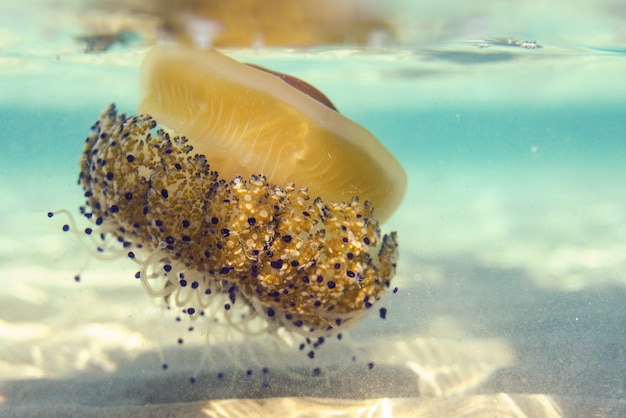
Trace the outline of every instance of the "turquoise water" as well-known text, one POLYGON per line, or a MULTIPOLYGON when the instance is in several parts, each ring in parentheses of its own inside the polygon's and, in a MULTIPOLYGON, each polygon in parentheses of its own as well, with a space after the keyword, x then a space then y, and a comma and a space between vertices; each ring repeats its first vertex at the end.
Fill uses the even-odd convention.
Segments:
MULTIPOLYGON (((508 108, 499 106, 437 106, 433 109, 362 109, 353 111, 355 120, 367 125, 368 129, 378 137, 387 139, 386 145, 403 163, 405 167, 447 167, 453 170, 459 167, 477 168, 496 167, 526 170, 577 166, 582 170, 598 168, 620 170, 626 150, 626 145, 619 139, 624 111, 619 105, 599 102, 584 106, 578 103, 543 108, 525 104, 521 106, 512 105, 508 108)), ((98 116, 103 106, 94 105, 84 109, 68 111, 46 108, 34 110, 22 107, 3 107, 2 114, 6 116, 0 123, 0 128, 7 138, 21 138, 7 144, 9 152, 2 154, 3 169, 9 172, 21 172, 24 166, 33 169, 58 165, 74 169, 82 151, 75 138, 85 139, 90 125, 98 116)))
POLYGON ((401 208, 382 228, 399 232, 401 256, 394 284, 400 290, 384 301, 388 319, 382 320, 374 313, 350 333, 352 343, 333 345, 314 363, 298 355, 297 346, 279 352, 266 340, 259 341, 223 329, 211 330, 221 343, 210 348, 218 362, 198 366, 203 350, 202 338, 191 339, 181 347, 177 340, 183 331, 133 279, 134 267, 123 260, 102 263, 90 257, 74 235, 61 233, 64 218, 47 219, 47 211, 65 208, 77 215, 84 198, 76 182, 83 141, 102 109, 116 101, 123 112, 134 112, 137 102, 137 70, 146 47, 137 45, 100 55, 84 55, 71 43, 53 47, 35 39, 22 50, 6 41, 0 60, 1 204, 0 211, 0 333, 0 407, 26 416, 45 404, 62 414, 69 403, 111 411, 120 406, 152 404, 183 404, 220 399, 303 397, 360 399, 405 398, 434 417, 444 411, 490 411, 494 415, 515 416, 518 407, 530 416, 620 416, 626 414, 626 337, 622 329, 626 314, 626 193, 623 185, 626 172, 626 58, 621 37, 594 47, 546 35, 539 49, 528 50, 497 45, 482 49, 462 38, 384 48, 342 48, 226 50, 229 55, 302 77, 324 91, 344 114, 366 127, 396 156, 408 172, 409 188, 401 208), (188 376, 199 371, 197 385, 188 385, 188 376), (430 409, 422 401, 438 403, 444 409, 430 409), (321 378, 310 373, 316 366, 323 370, 321 378), (360 357, 353 366, 348 359, 354 352, 360 357), (169 371, 160 370, 163 360, 171 366, 169 371), (271 365, 268 377, 262 374, 265 365, 271 365))

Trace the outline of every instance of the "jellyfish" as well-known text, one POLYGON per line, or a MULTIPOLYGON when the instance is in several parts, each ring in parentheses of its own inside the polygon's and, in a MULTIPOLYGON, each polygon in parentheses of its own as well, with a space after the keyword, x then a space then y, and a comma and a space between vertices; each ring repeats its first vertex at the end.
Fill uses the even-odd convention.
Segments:
POLYGON ((92 224, 85 231, 98 254, 122 254, 138 264, 137 278, 150 296, 162 298, 192 320, 202 316, 219 319, 244 332, 286 330, 309 341, 318 341, 358 324, 384 295, 394 277, 398 255, 397 233, 381 234, 380 221, 387 219, 402 201, 407 179, 399 163, 368 131, 338 113, 330 101, 315 88, 296 78, 233 60, 216 51, 156 46, 147 54, 141 69, 142 97, 138 115, 121 114, 112 103, 92 126, 81 157, 79 178, 86 200, 80 211, 92 224))

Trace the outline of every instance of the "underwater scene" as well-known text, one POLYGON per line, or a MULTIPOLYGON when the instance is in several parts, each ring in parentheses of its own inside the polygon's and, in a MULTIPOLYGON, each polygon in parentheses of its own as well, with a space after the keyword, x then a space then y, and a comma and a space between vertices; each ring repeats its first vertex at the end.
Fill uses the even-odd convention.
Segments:
POLYGON ((135 416, 288 417, 361 416, 378 417, 626 417, 626 3, 622 1, 438 3, 403 1, 258 1, 154 2, 111 0, 40 0, 28 4, 9 0, 0 10, 0 416, 135 416))

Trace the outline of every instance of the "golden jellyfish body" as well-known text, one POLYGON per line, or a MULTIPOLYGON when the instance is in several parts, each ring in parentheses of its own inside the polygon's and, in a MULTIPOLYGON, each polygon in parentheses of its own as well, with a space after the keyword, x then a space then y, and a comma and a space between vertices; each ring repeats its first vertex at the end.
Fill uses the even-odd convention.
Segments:
POLYGON ((137 275, 150 295, 163 297, 192 318, 220 310, 222 315, 243 306, 251 317, 262 317, 270 329, 283 327, 305 336, 325 336, 357 323, 383 295, 395 272, 397 257, 396 233, 381 236, 377 218, 387 219, 401 201, 406 185, 406 176, 396 160, 370 133, 326 105, 293 87, 294 79, 237 62, 213 50, 205 51, 155 46, 142 63, 142 97, 139 116, 120 115, 113 104, 103 112, 86 141, 79 179, 88 201, 81 211, 95 226, 95 241, 102 240, 101 251, 111 239, 141 266, 137 275))

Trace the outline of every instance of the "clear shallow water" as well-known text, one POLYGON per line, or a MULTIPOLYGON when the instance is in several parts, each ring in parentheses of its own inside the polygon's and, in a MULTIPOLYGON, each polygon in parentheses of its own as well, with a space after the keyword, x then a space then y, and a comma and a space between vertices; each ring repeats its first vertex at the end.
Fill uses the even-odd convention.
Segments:
MULTIPOLYGON (((63 412, 70 404, 107 412, 150 403, 185 403, 178 411, 218 399, 301 397, 364 399, 401 398, 433 416, 485 411, 492 414, 519 416, 518 408, 531 416, 619 416, 625 413, 626 342, 622 325, 626 316, 626 195, 624 191, 626 91, 625 58, 617 47, 585 48, 547 45, 534 51, 494 46, 483 50, 468 42, 445 42, 439 45, 385 49, 318 48, 302 51, 280 49, 227 51, 236 57, 300 76, 326 92, 342 112, 368 128, 397 156, 409 174, 409 189, 401 209, 383 228, 400 233, 401 257, 394 285, 401 289, 384 303, 389 312, 384 322, 374 314, 350 334, 354 342, 347 346, 364 360, 345 366, 342 348, 329 345, 316 364, 329 371, 340 364, 346 372, 311 376, 311 363, 286 349, 279 357, 269 341, 259 343, 221 330, 231 356, 214 347, 215 362, 205 365, 196 385, 187 384, 188 376, 197 368, 202 338, 190 338, 181 348, 175 341, 185 331, 148 298, 132 277, 135 269, 124 262, 102 263, 90 259, 74 237, 59 231, 65 220, 45 217, 48 211, 64 207, 76 213, 82 199, 76 180, 83 139, 102 109, 113 101, 132 113, 137 101, 137 68, 145 48, 122 49, 95 56, 84 55, 69 43, 51 49, 43 43, 33 50, 4 47, 0 96, 0 127, 4 152, 0 156, 1 231, 0 356, 2 407, 16 413, 31 414, 40 404, 63 412), (169 371, 160 370, 160 351, 171 366, 169 371), (370 373, 362 366, 371 360, 376 365, 370 373), (82 270, 82 281, 75 284, 73 275, 82 270), (270 375, 263 376, 263 366, 270 365, 270 375)), ((332 402, 307 407, 319 411, 341 408, 332 402)), ((406 410, 399 401, 390 401, 398 413, 406 410)))

